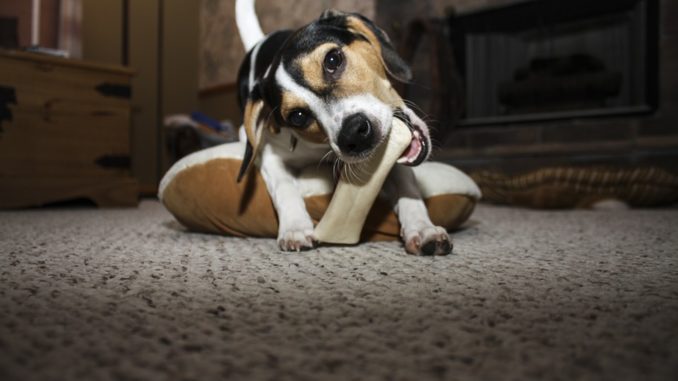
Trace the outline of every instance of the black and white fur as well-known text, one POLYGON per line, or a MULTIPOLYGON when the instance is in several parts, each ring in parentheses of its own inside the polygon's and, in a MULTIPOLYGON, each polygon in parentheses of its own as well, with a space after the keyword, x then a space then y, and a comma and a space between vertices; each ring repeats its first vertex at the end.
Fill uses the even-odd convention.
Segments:
POLYGON ((241 37, 248 52, 238 73, 239 100, 244 117, 243 139, 247 139, 247 148, 239 180, 245 175, 252 162, 256 160, 278 215, 278 244, 283 251, 296 251, 312 248, 315 242, 312 222, 296 184, 296 176, 300 169, 333 158, 348 166, 367 158, 388 134, 394 117, 398 117, 408 124, 415 137, 411 146, 393 169, 382 190, 392 201, 401 225, 401 236, 409 254, 448 254, 452 247, 447 231, 431 222, 410 166, 418 164, 429 157, 431 145, 427 126, 400 98, 391 85, 390 78, 407 81, 411 76, 409 68, 395 52, 386 34, 361 15, 330 11, 324 12, 319 19, 296 31, 284 30, 264 36, 254 11, 254 0, 236 0, 236 18, 241 37))

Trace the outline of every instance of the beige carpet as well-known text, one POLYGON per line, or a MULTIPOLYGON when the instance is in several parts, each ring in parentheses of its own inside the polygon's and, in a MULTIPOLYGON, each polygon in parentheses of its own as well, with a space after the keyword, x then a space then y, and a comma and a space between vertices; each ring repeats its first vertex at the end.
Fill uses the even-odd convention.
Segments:
POLYGON ((184 233, 156 201, 144 201, 137 210, 58 209, 0 212, 0 380, 15 380, 426 380, 678 380, 678 209, 623 211, 573 211, 551 212, 480 206, 467 229, 454 234, 455 248, 452 256, 435 258, 407 256, 398 243, 367 244, 355 247, 326 248, 299 254, 279 253, 272 239, 239 239, 184 233))

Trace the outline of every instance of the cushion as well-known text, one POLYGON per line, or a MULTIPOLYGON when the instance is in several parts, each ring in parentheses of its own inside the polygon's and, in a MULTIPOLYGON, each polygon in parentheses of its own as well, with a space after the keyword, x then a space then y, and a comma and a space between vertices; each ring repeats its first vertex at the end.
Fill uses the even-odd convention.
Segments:
MULTIPOLYGON (((244 143, 236 142, 221 145, 193 153, 176 162, 165 175, 160 184, 158 197, 181 224, 194 231, 231 235, 241 237, 276 237, 278 228, 277 216, 260 172, 253 169, 239 184, 236 180, 244 151, 244 143)), ((452 166, 433 162, 427 162, 413 169, 433 223, 449 230, 457 229, 468 219, 480 197, 480 191, 471 178, 452 166)), ((304 199, 308 212, 316 224, 329 204, 335 184, 330 166, 311 166, 299 175, 297 184, 304 199)), ((378 197, 369 213, 360 241, 389 240, 399 239, 400 226, 389 202, 378 197)))
POLYGON ((610 200, 618 200, 635 207, 643 207, 669 205, 678 202, 678 176, 668 170, 651 166, 629 167, 591 166, 576 167, 566 166, 547 167, 520 174, 508 174, 493 170, 484 170, 472 173, 472 177, 482 190, 484 201, 537 208, 589 208, 600 202, 610 200))

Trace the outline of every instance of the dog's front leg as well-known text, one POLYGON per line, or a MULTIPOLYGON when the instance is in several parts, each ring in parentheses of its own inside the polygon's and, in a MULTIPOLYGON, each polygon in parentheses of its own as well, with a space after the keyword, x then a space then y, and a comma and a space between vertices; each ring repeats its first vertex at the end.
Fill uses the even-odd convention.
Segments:
POLYGON ((261 160, 261 173, 271 197, 278 216, 278 244, 281 250, 288 251, 299 251, 313 248, 315 239, 313 235, 314 225, 306 209, 304 201, 298 189, 297 180, 292 169, 287 166, 274 148, 268 146, 263 149, 261 160))
POLYGON ((389 199, 393 202, 395 212, 398 216, 401 227, 401 235, 407 252, 416 255, 442 255, 449 254, 453 246, 445 229, 434 225, 430 219, 427 209, 422 199, 412 168, 401 165, 395 165, 389 175, 384 186, 384 191, 389 199))

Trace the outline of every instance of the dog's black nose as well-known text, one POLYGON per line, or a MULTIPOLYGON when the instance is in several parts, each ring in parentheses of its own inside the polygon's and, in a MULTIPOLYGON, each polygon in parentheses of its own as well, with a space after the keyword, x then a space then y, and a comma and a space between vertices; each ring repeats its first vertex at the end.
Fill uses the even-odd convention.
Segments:
POLYGON ((348 117, 343 121, 341 130, 340 130, 337 143, 342 152, 345 154, 353 156, 363 153, 370 149, 374 144, 375 133, 369 120, 363 113, 357 113, 348 117))

